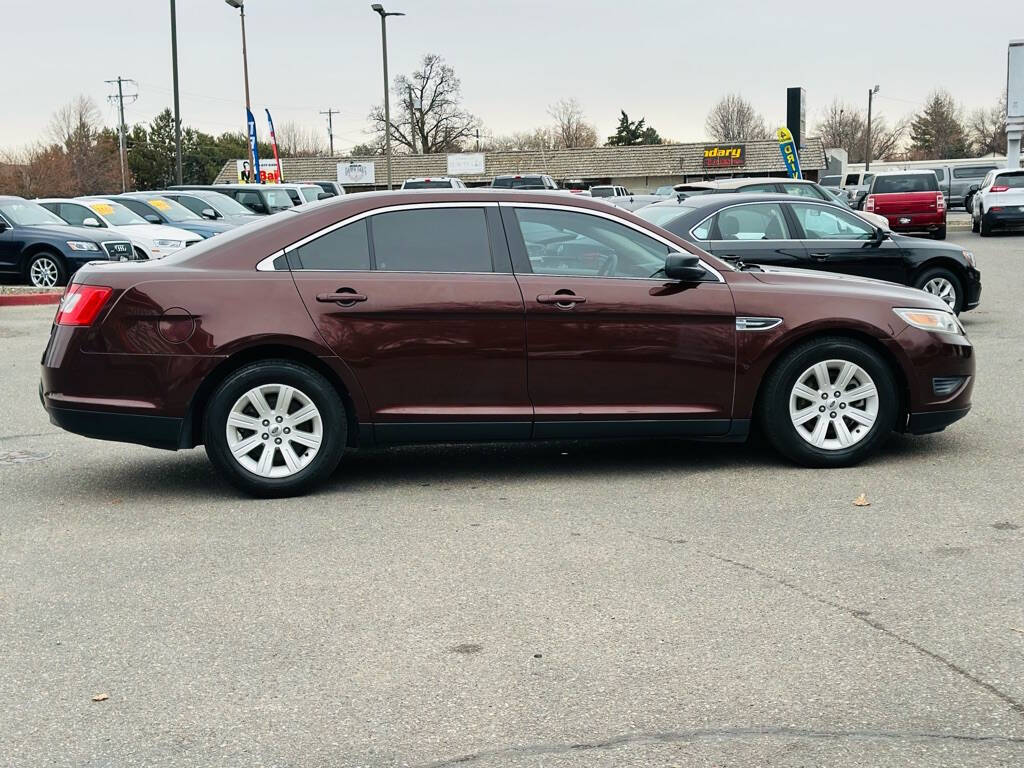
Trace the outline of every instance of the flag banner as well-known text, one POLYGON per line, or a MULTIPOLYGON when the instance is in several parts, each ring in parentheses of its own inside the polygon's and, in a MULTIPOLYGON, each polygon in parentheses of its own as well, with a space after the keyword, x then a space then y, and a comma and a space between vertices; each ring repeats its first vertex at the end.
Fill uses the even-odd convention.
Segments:
POLYGON ((790 177, 796 179, 801 179, 802 175, 799 162, 798 152, 792 134, 787 127, 777 129, 777 137, 781 154, 785 163, 787 172, 790 177))
POLYGON ((272 148, 277 171, 277 182, 280 183, 284 181, 283 176, 283 172, 278 150, 278 146, 274 129, 273 123, 269 109, 265 109, 266 114, 268 121, 270 133, 272 148))
POLYGON ((251 111, 247 109, 247 121, 251 156, 256 169, 250 169, 249 174, 250 178, 244 180, 244 183, 261 183, 259 171, 261 167, 258 152, 258 140, 255 119, 251 111))

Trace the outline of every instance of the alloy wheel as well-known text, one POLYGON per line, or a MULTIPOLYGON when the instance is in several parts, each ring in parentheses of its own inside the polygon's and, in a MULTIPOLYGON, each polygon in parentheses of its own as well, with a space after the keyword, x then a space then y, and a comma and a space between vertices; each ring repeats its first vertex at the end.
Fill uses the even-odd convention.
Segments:
POLYGON ((284 384, 266 384, 255 387, 239 397, 229 412, 226 425, 227 443, 232 456, 247 471, 264 478, 282 478, 296 474, 310 464, 319 451, 324 438, 323 422, 320 412, 309 396, 298 389, 284 384))
POLYGON ((955 308, 957 298, 955 286, 947 279, 943 277, 934 277, 926 282, 922 289, 942 299, 951 309, 955 308))
POLYGON ((29 277, 31 285, 35 287, 47 288, 56 286, 59 278, 59 268, 55 261, 49 256, 39 256, 32 263, 29 270, 29 277))
POLYGON ((879 399, 877 387, 868 373, 860 366, 847 360, 832 359, 819 362, 808 368, 798 378, 789 397, 789 411, 792 424, 801 438, 817 448, 829 451, 843 450, 857 444, 869 434, 878 417, 879 399))

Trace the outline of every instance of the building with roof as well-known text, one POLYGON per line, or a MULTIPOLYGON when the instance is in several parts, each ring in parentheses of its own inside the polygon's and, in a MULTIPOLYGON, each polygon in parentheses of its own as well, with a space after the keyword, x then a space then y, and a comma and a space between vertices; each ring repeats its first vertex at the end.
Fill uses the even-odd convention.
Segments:
MULTIPOLYGON (((661 186, 690 181, 739 176, 786 176, 786 168, 776 140, 739 143, 697 143, 518 151, 483 152, 483 173, 455 173, 469 186, 488 185, 495 176, 545 172, 559 182, 582 181, 587 186, 602 184, 621 185, 636 193, 651 191, 661 186)), ((361 179, 340 179, 348 192, 385 188, 387 181, 386 161, 382 156, 355 157, 307 157, 282 159, 284 179, 289 182, 338 179, 338 165, 356 164, 364 175, 361 179)), ((448 176, 448 154, 393 155, 392 176, 395 187, 408 178, 448 176)), ((807 137, 799 154, 804 178, 816 180, 827 164, 823 143, 818 137, 807 137)), ((237 182, 236 161, 228 161, 215 179, 217 183, 237 182)))

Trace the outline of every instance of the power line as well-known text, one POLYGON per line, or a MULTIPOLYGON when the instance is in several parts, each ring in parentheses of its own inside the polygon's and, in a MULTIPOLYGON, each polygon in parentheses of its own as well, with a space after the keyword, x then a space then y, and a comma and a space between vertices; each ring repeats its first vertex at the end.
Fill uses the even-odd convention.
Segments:
POLYGON ((328 110, 318 112, 322 115, 327 115, 330 155, 334 156, 334 144, 333 123, 332 119, 334 114, 340 114, 340 111, 328 107, 328 110))
POLYGON ((119 154, 121 167, 122 187, 122 193, 127 191, 126 144, 126 130, 124 110, 124 99, 131 98, 133 104, 138 98, 137 81, 119 76, 114 80, 105 80, 106 84, 117 84, 117 94, 108 96, 108 101, 117 102, 119 113, 119 154), (123 83, 132 83, 136 88, 136 92, 132 94, 123 94, 123 83))

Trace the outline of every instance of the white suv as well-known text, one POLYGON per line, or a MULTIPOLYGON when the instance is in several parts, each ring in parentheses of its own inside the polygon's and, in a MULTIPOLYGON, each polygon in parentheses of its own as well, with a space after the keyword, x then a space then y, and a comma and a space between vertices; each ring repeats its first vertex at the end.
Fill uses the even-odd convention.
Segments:
POLYGON ((404 181, 400 189, 462 189, 467 188, 464 182, 457 177, 428 177, 411 178, 404 181))
POLYGON ((1024 169, 996 169, 988 172, 981 184, 977 186, 972 198, 972 231, 979 232, 983 236, 989 236, 995 228, 1024 226, 1024 169))

